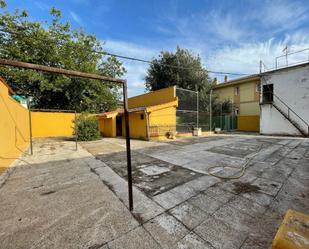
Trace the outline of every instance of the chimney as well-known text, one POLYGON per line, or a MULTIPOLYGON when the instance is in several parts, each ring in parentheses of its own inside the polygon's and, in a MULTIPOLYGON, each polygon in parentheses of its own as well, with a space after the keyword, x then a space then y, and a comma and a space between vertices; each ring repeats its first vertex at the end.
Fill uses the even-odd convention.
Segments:
POLYGON ((216 86, 218 83, 216 76, 213 81, 216 86))
POLYGON ((228 80, 228 76, 226 74, 224 77, 224 82, 225 84, 228 80))

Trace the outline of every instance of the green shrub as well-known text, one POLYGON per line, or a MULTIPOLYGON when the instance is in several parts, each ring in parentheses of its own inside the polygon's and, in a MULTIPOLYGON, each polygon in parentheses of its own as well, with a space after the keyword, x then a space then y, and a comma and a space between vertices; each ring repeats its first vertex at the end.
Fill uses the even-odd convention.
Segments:
POLYGON ((79 115, 78 116, 75 123, 76 127, 77 139, 80 141, 89 141, 96 140, 100 138, 99 127, 98 121, 96 117, 87 113, 83 113, 79 115))

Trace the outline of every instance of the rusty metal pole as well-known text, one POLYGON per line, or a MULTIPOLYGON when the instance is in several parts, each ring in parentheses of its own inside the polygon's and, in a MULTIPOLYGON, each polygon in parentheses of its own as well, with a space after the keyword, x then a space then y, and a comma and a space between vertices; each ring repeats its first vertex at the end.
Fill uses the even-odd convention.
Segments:
POLYGON ((133 200, 132 181, 132 171, 131 158, 130 139, 130 133, 129 120, 128 103, 127 88, 127 84, 126 80, 123 84, 123 101, 124 109, 125 125, 126 145, 127 159, 127 163, 128 183, 128 190, 129 206, 129 210, 132 211, 133 209, 133 200))

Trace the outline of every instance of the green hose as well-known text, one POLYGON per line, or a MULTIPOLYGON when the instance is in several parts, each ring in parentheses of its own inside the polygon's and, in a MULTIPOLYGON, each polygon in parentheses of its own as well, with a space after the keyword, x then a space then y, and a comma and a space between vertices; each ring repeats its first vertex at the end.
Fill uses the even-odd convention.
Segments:
POLYGON ((241 167, 226 165, 228 166, 215 166, 208 168, 207 173, 212 176, 222 179, 227 179, 231 180, 234 179, 238 179, 242 177, 244 175, 249 163, 251 162, 254 157, 255 156, 261 151, 262 147, 262 145, 261 145, 256 153, 254 154, 248 159, 246 161, 241 167), (216 169, 218 168, 222 168, 223 170, 226 168, 239 169, 239 174, 235 176, 222 176, 215 174, 217 173, 212 173, 211 170, 216 169))

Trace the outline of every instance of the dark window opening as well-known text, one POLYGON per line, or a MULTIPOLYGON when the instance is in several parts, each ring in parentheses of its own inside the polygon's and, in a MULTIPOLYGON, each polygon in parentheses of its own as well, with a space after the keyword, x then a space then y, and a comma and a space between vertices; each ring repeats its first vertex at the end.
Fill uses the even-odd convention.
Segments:
POLYGON ((266 84, 268 85, 263 85, 263 103, 269 103, 273 102, 273 84, 266 84))
POLYGON ((120 116, 116 116, 116 136, 122 136, 122 117, 120 116))
POLYGON ((140 117, 141 120, 144 120, 144 114, 141 114, 140 117))

